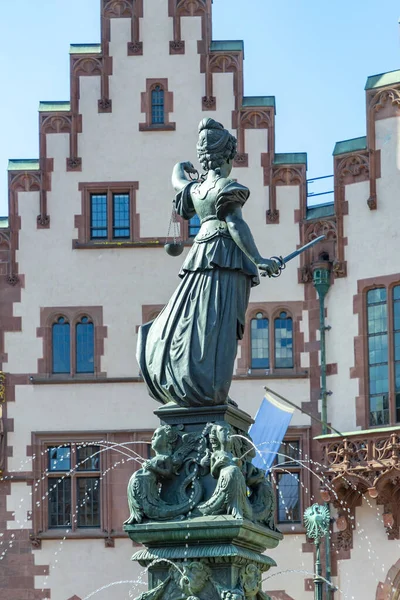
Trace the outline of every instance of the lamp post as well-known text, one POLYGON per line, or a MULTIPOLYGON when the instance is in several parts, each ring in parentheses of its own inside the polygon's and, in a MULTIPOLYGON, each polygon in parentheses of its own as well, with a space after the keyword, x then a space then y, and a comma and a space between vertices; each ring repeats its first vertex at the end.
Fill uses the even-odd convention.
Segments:
POLYGON ((320 555, 320 545, 321 539, 329 534, 330 518, 330 514, 329 510, 326 506, 315 504, 305 510, 304 515, 304 520, 306 528, 307 537, 314 540, 314 542, 316 549, 315 572, 314 581, 315 586, 314 595, 315 600, 323 600, 323 582, 320 555))

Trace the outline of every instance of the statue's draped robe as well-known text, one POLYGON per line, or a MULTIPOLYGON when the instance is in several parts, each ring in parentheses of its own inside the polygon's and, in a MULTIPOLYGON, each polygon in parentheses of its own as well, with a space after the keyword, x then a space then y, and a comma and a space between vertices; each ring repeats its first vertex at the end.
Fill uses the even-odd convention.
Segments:
POLYGON ((155 320, 142 326, 139 333, 138 348, 138 360, 151 396, 163 403, 173 401, 182 406, 206 406, 226 403, 232 379, 238 339, 243 337, 246 311, 251 287, 259 283, 257 268, 245 255, 230 236, 224 217, 237 207, 242 207, 251 193, 247 188, 229 179, 208 176, 204 183, 189 183, 176 197, 177 214, 188 220, 197 213, 201 222, 201 228, 179 274, 182 280, 169 302, 155 320))

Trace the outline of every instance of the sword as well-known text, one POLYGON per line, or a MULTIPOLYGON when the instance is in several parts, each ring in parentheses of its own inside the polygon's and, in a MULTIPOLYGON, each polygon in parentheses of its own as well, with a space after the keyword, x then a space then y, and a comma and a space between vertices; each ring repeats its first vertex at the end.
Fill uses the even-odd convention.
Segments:
POLYGON ((291 253, 285 257, 279 257, 275 256, 271 257, 271 260, 277 261, 279 270, 278 272, 270 275, 264 271, 261 272, 261 276, 266 277, 266 276, 273 277, 279 277, 283 269, 285 269, 287 263, 305 251, 324 239, 325 239, 326 235, 321 235, 308 243, 297 250, 291 253))

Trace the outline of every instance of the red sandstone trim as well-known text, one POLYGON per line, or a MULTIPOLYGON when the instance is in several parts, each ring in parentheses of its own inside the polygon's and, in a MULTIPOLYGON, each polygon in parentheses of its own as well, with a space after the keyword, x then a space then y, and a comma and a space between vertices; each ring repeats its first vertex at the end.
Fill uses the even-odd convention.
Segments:
MULTIPOLYGON (((41 337, 43 341, 43 358, 38 359, 38 374, 46 375, 47 377, 52 378, 52 326, 60 316, 64 316, 70 324, 71 332, 71 371, 70 376, 78 377, 79 382, 87 378, 92 379, 98 376, 102 378, 106 378, 106 373, 101 371, 101 358, 104 354, 104 340, 107 336, 107 327, 103 325, 103 308, 100 306, 95 307, 48 307, 40 309, 40 325, 37 329, 37 337, 41 337), (75 324, 78 323, 83 316, 87 316, 94 323, 94 373, 86 375, 77 375, 75 372, 75 349, 76 345, 75 332, 75 324)), ((68 376, 62 377, 56 374, 55 379, 68 379, 68 376)))
MULTIPOLYGON (((270 368, 268 369, 270 377, 289 378, 293 375, 298 376, 304 376, 304 369, 301 368, 300 359, 301 353, 305 351, 304 344, 304 335, 300 330, 300 323, 302 319, 302 311, 304 307, 304 303, 300 301, 250 303, 246 315, 246 325, 243 340, 239 342, 241 350, 241 355, 237 362, 236 376, 256 375, 257 370, 251 369, 251 321, 259 311, 269 320, 270 324, 269 330, 270 334, 270 368), (274 329, 273 325, 275 318, 284 310, 293 320, 294 367, 291 369, 276 369, 274 365, 274 329)), ((260 370, 260 374, 265 377, 265 370, 260 370)))

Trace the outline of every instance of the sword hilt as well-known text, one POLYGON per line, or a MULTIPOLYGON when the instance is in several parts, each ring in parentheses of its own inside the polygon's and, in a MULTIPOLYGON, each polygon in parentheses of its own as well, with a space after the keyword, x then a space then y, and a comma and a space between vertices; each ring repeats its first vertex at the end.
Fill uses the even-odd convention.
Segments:
POLYGON ((274 256, 269 259, 273 260, 278 263, 278 272, 269 274, 265 271, 261 271, 261 276, 264 277, 276 278, 280 276, 282 272, 286 267, 286 265, 282 257, 274 256))

